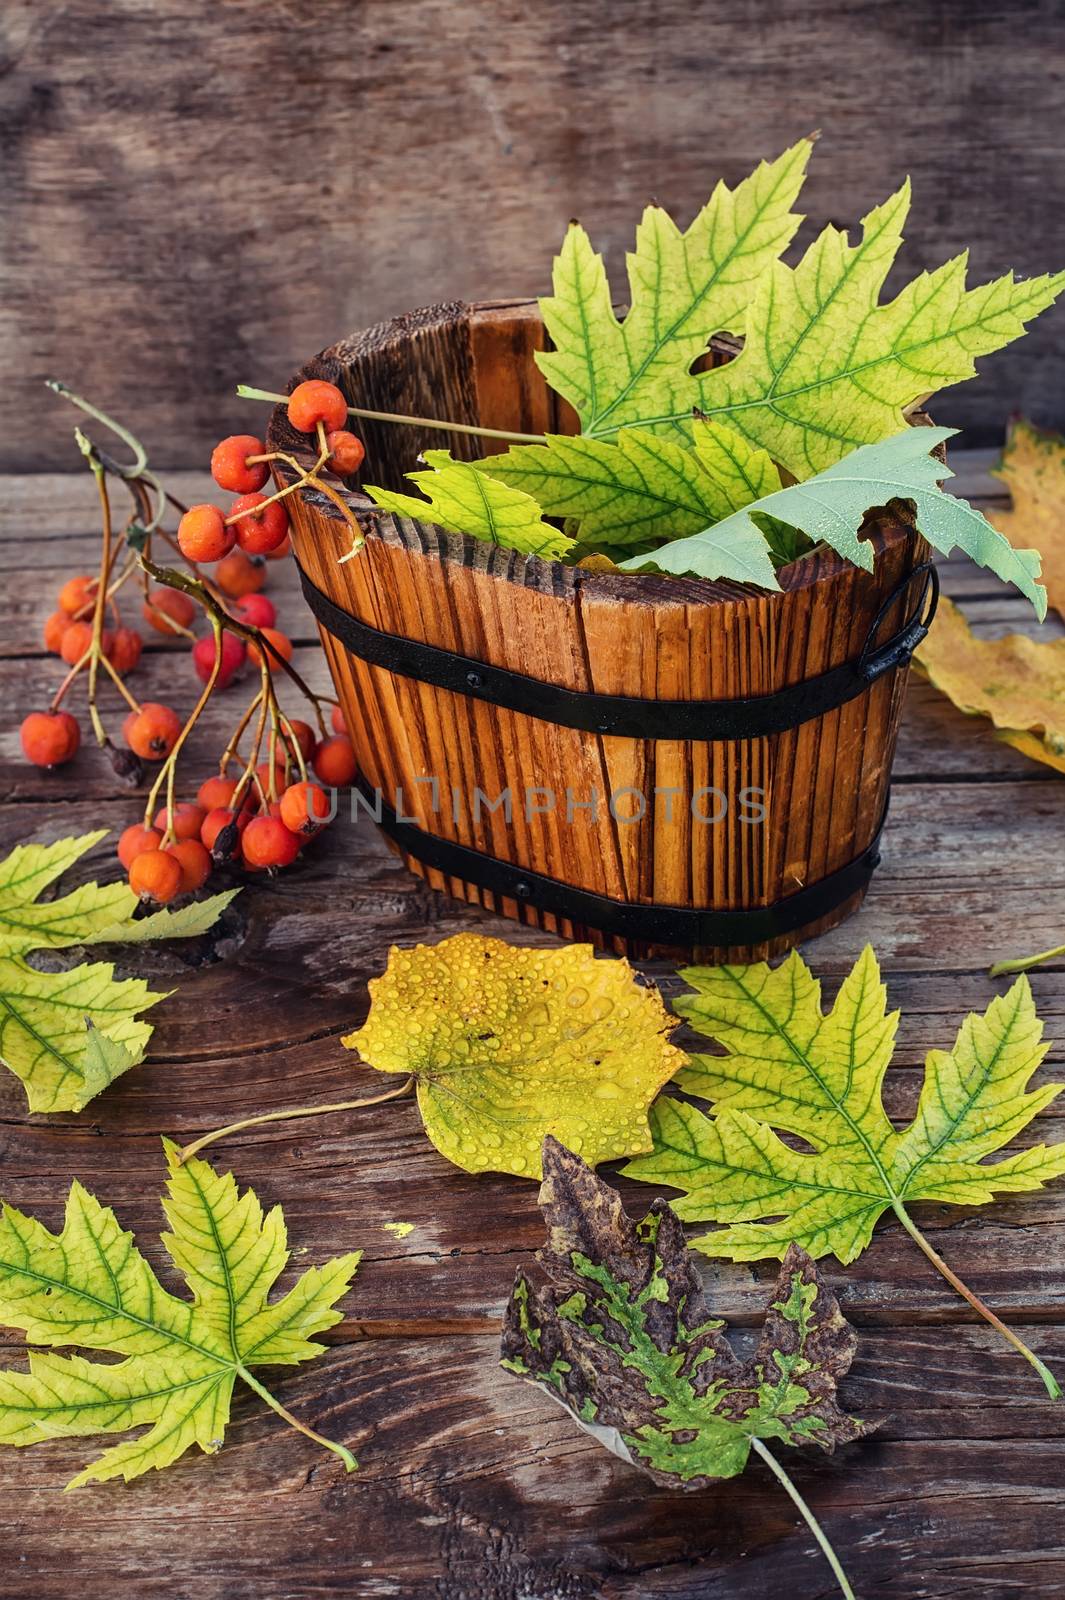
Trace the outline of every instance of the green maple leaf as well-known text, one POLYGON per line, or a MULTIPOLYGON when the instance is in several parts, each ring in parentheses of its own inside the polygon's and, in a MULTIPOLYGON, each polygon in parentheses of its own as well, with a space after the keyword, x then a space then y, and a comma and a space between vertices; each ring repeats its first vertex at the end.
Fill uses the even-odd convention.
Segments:
POLYGON ((347 1291, 359 1259, 358 1251, 306 1270, 290 1290, 273 1303, 267 1297, 290 1258, 281 1207, 264 1214, 254 1191, 239 1192, 231 1174, 219 1175, 203 1160, 180 1165, 176 1147, 164 1140, 169 1170, 165 1214, 172 1230, 162 1240, 192 1294, 191 1300, 169 1293, 115 1217, 76 1181, 70 1189, 62 1231, 53 1235, 38 1221, 5 1205, 0 1222, 0 1322, 24 1332, 31 1345, 104 1351, 123 1357, 116 1363, 31 1350, 28 1371, 0 1369, 0 1444, 26 1446, 54 1438, 148 1431, 110 1448, 76 1475, 67 1488, 120 1477, 127 1480, 173 1463, 194 1445, 210 1454, 221 1447, 235 1381, 240 1377, 289 1422, 340 1456, 350 1472, 356 1464, 349 1451, 304 1427, 251 1375, 252 1366, 295 1364, 315 1358, 324 1348, 309 1337, 342 1320, 334 1305, 347 1291))
MULTIPOLYGON (((537 1254, 538 1280, 519 1270, 504 1320, 503 1367, 544 1387, 592 1435, 664 1487, 698 1488, 743 1472, 752 1448, 767 1461, 809 1520, 808 1511, 764 1441, 774 1439, 793 1446, 815 1445, 828 1452, 869 1432, 868 1425, 840 1410, 835 1388, 851 1364, 857 1340, 808 1254, 793 1244, 787 1252, 754 1355, 741 1363, 721 1333, 724 1323, 712 1315, 680 1224, 661 1199, 639 1224, 627 1218, 617 1193, 554 1139, 545 1140, 540 1203, 548 1229, 548 1245, 537 1254)), ((847 1595, 852 1593, 822 1532, 810 1521, 847 1595)))
POLYGON ((40 972, 21 959, 0 958, 0 1061, 23 1082, 31 1112, 79 1111, 116 1076, 142 1060, 153 1029, 140 1014, 166 997, 139 979, 116 980, 112 963, 81 964, 70 972, 40 972))
POLYGON ((467 534, 507 548, 552 559, 563 556, 572 546, 572 541, 542 520, 541 508, 531 496, 475 469, 470 463, 453 460, 447 450, 428 450, 422 453, 429 469, 405 475, 423 491, 425 499, 368 485, 363 490, 382 509, 421 521, 429 521, 448 530, 467 534))
POLYGON ((1052 304, 1065 286, 1065 272, 1017 282, 1011 273, 972 289, 966 288, 967 255, 959 255, 933 272, 922 273, 886 305, 879 305, 880 292, 898 251, 910 201, 909 183, 864 218, 862 240, 850 247, 845 233, 829 225, 793 269, 778 261, 768 267, 753 296, 747 313, 744 347, 736 360, 662 391, 663 405, 647 407, 643 419, 658 428, 686 430, 692 407, 726 421, 800 480, 831 465, 855 448, 887 438, 904 426, 906 410, 936 391, 975 376, 974 358, 997 349, 1023 334, 1027 322, 1052 304))
MULTIPOLYGON (((530 494, 548 514, 574 520, 581 544, 614 553, 695 533, 728 517, 730 513, 779 489, 780 477, 767 454, 750 446, 744 438, 723 425, 696 420, 691 446, 635 428, 619 433, 616 443, 584 437, 548 436, 544 445, 520 446, 476 463, 477 469, 530 494)), ((708 539, 704 548, 704 576, 753 583, 770 590, 778 587, 764 534, 751 523, 744 529, 733 529, 719 544, 708 539)))
POLYGON ((625 571, 650 565, 667 572, 714 576, 720 551, 762 536, 754 517, 770 517, 800 529, 814 541, 823 540, 847 559, 871 571, 875 562, 872 544, 858 536, 868 511, 899 499, 913 504, 917 527, 932 546, 948 556, 957 545, 974 561, 1014 585, 1030 600, 1041 620, 1046 615, 1047 593, 1037 580, 1042 567, 1039 550, 1018 550, 977 510, 961 498, 941 491, 937 480, 954 475, 930 454, 938 443, 953 436, 956 430, 931 427, 908 427, 891 438, 860 448, 806 481, 776 490, 702 531, 621 563, 625 571))
POLYGON ((663 410, 691 410, 689 368, 719 329, 742 333, 754 283, 790 242, 802 218, 789 211, 801 187, 812 143, 804 138, 772 163, 763 163, 732 192, 721 182, 689 228, 682 232, 660 206, 648 206, 637 231, 635 251, 627 259, 631 307, 622 322, 616 316, 603 262, 582 227, 572 223, 553 267, 554 294, 541 301, 542 316, 556 349, 535 357, 548 382, 575 406, 585 434, 611 432, 663 410))
POLYGON ((41 972, 25 959, 33 950, 198 935, 211 926, 237 891, 228 891, 172 912, 162 911, 136 921, 137 898, 124 882, 101 885, 91 882, 49 901, 40 901, 45 890, 107 835, 105 830, 50 844, 18 846, 0 865, 0 1059, 24 1084, 30 1111, 78 1111, 117 1076, 142 1060, 152 1030, 139 1014, 165 997, 138 979, 116 980, 112 963, 82 964, 66 972, 41 972))
POLYGON ((696 992, 675 1002, 679 1014, 726 1049, 724 1056, 697 1056, 677 1080, 679 1087, 712 1103, 712 1116, 685 1102, 660 1099, 652 1110, 653 1154, 628 1164, 626 1175, 684 1191, 672 1205, 681 1219, 727 1224, 692 1241, 708 1255, 743 1261, 783 1256, 792 1240, 817 1257, 830 1253, 849 1263, 868 1245, 876 1221, 890 1209, 947 1279, 1032 1362, 1055 1398, 1061 1391, 1047 1368, 962 1285, 915 1226, 906 1207, 916 1201, 980 1205, 1000 1194, 1034 1190, 1065 1171, 1065 1144, 1039 1145, 986 1165, 1065 1085, 1027 1086, 1047 1050, 1026 978, 992 1001, 984 1015, 968 1015, 950 1052, 930 1051, 916 1116, 910 1125, 898 1131, 883 1111, 882 1086, 892 1055, 899 1013, 888 1013, 876 957, 868 946, 846 979, 828 1015, 822 1013, 820 986, 796 952, 780 966, 690 968, 680 974, 696 992), (799 1137, 809 1148, 797 1150, 778 1137, 782 1133, 799 1137))

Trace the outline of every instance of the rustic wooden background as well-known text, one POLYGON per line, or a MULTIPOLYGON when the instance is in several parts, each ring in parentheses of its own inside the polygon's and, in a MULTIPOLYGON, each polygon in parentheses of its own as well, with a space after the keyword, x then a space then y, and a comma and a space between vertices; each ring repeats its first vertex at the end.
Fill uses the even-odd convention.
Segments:
MULTIPOLYGON (((279 1422, 248 1389, 238 1394, 224 1449, 134 1482, 61 1492, 97 1443, 64 1439, 0 1453, 0 1600, 553 1600, 840 1600, 829 1573, 787 1499, 758 1462, 741 1478, 689 1496, 656 1489, 580 1433, 549 1397, 498 1368, 499 1315, 516 1271, 544 1239, 531 1182, 459 1173, 430 1148, 410 1101, 365 1111, 250 1129, 216 1147, 216 1162, 285 1210, 299 1267, 360 1246, 365 1257, 325 1354, 310 1366, 266 1373, 285 1405, 359 1454, 357 1476, 279 1422), (403 1240, 385 1228, 396 1220, 415 1225, 403 1240)), ((201 940, 88 954, 178 992, 156 1009, 149 1057, 78 1116, 27 1116, 21 1085, 0 1070, 0 1194, 56 1228, 72 1176, 112 1203, 169 1285, 176 1282, 159 1245, 160 1132, 185 1140, 252 1112, 378 1091, 384 1081, 354 1065, 337 1040, 366 1016, 368 979, 381 972, 388 948, 475 928, 532 943, 552 940, 436 896, 396 861, 365 820, 356 828, 337 822, 288 872, 247 885, 218 928, 201 940)), ((861 1340, 842 1403, 883 1426, 873 1437, 832 1457, 788 1451, 786 1463, 839 1549, 862 1600, 1065 1600, 1065 1404, 1047 1401, 1036 1376, 950 1291, 897 1226, 886 1221, 858 1263, 824 1268, 861 1340)), ((961 1016, 1006 988, 986 975, 993 958, 1059 943, 1065 934, 1065 782, 1002 744, 919 681, 910 683, 882 864, 861 914, 806 949, 830 995, 866 939, 875 946, 903 1026, 886 1093, 892 1116, 912 1116, 925 1051, 950 1044, 961 1016)), ((42 659, 40 629, 62 577, 89 568, 98 544, 92 486, 86 474, 10 480, 0 507, 0 857, 12 846, 134 820, 138 802, 90 747, 52 774, 25 765, 15 728, 30 689, 59 681, 55 659, 42 659)), ((979 1208, 920 1205, 916 1219, 951 1263, 1061 1375, 1065 1371, 1065 1182, 979 1208)), ((1036 627, 1027 604, 970 564, 955 562, 943 577, 981 635, 1036 627)), ((776 1268, 706 1262, 712 1302, 748 1350, 776 1268)), ((300 670, 324 687, 326 666, 291 563, 277 563, 269 579, 300 670)), ((194 684, 184 652, 153 635, 133 681, 138 693, 188 706, 194 684)), ((1065 962, 1034 972, 1033 989, 1053 1047, 1039 1081, 1065 1077, 1065 962)), ((188 751, 191 783, 209 771, 244 695, 237 689, 213 702, 188 751)), ((987 506, 996 489, 971 458, 956 457, 959 491, 987 506)), ((1019 1142, 1062 1139, 1065 1102, 1045 1111, 1019 1142)), ((116 866, 106 840, 73 876, 109 878, 116 866)), ((200 499, 208 484, 203 472, 172 475, 174 493, 200 499)), ((0 1329, 0 1366, 22 1362, 24 1339, 0 1329)), ((654 1189, 623 1181, 626 1204, 639 1215, 654 1189)), ((681 988, 669 966, 646 967, 671 996, 681 988)))
MULTIPOLYGON (((1065 264, 1061 0, 913 0, 903 8, 865 0, 709 0, 225 0, 5 0, 0 19, 0 148, 4 242, 0 294, 0 469, 69 465, 68 418, 35 385, 53 371, 137 421, 160 466, 203 460, 214 438, 251 416, 230 398, 237 380, 275 385, 307 357, 343 333, 404 309, 436 300, 536 293, 546 287, 551 251, 572 214, 585 220, 618 274, 640 206, 654 196, 687 220, 719 175, 731 181, 815 126, 824 130, 804 204, 812 223, 852 223, 911 171, 917 192, 906 256, 907 272, 935 264, 970 243, 975 275, 1039 271, 1065 264)), ((972 429, 968 444, 993 443, 1008 412, 1020 407, 1045 424, 1065 424, 1065 312, 1058 308, 1018 348, 993 360, 994 379, 961 389, 939 408, 944 419, 972 429)))

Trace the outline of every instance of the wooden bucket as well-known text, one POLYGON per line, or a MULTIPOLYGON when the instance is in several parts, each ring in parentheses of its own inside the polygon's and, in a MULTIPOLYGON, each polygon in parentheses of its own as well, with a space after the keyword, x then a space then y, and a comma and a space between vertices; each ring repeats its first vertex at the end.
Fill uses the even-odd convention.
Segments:
MULTIPOLYGON (((859 906, 876 862, 909 660, 930 580, 927 547, 897 507, 873 518, 877 561, 870 575, 826 550, 781 571, 782 593, 753 592, 725 582, 596 573, 534 558, 371 509, 352 479, 343 493, 369 535, 362 551, 346 563, 351 530, 324 496, 306 489, 291 498, 295 550, 358 758, 362 791, 357 807, 379 821, 410 867, 438 890, 531 925, 622 953, 708 961, 764 959, 838 923, 859 906)), ((545 336, 534 302, 437 306, 409 314, 333 345, 296 375, 335 381, 354 405, 528 433, 576 432, 575 416, 547 387, 532 358, 545 336)), ((365 481, 416 492, 402 478, 427 446, 469 459, 505 445, 388 423, 354 423, 366 445, 365 481)), ((280 406, 271 419, 268 446, 310 459, 280 406)), ((735 352, 723 342, 706 359, 714 365, 735 352)))

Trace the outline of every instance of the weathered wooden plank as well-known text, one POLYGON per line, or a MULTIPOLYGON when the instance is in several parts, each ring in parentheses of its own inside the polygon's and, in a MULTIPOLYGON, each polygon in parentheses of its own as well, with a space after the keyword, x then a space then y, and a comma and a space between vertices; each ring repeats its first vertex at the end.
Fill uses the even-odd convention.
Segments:
MULTIPOLYGON (((58 538, 85 541, 83 557, 94 553, 98 510, 90 475, 74 469, 74 457, 67 461, 58 460, 52 472, 11 472, 5 476, 3 502, 0 506, 0 545, 10 543, 16 548, 5 552, 5 559, 20 565, 32 555, 50 566, 49 543, 58 538)), ((979 504, 987 512, 1007 503, 1008 497, 1001 481, 989 476, 987 469, 999 452, 992 450, 950 450, 950 466, 955 475, 945 487, 979 504)), ((206 454, 203 469, 167 469, 162 475, 165 488, 181 502, 192 503, 216 498, 220 493, 206 468, 206 454)), ((128 502, 121 490, 113 497, 116 524, 128 502)), ((260 433, 265 429, 269 409, 263 406, 256 412, 260 433)), ((71 410, 65 414, 73 427, 77 414, 71 410)), ((93 430, 103 443, 107 436, 96 426, 93 430)))
MULTIPOLYGON (((500 1314, 515 1273, 544 1239, 533 1183, 503 1176, 469 1177, 449 1167, 426 1142, 413 1105, 396 1103, 366 1111, 245 1131, 217 1147, 213 1160, 255 1188, 265 1204, 282 1203, 303 1265, 346 1248, 365 1251, 358 1295, 346 1306, 346 1320, 329 1338, 474 1326, 486 1333, 500 1314), (413 1232, 398 1241, 383 1227, 386 1222, 412 1222, 413 1232)), ((45 1126, 14 1123, 7 1095, 0 1134, 3 1199, 58 1226, 68 1185, 75 1176, 114 1207, 123 1225, 134 1229, 150 1258, 166 1266, 158 1241, 163 1163, 157 1130, 192 1133, 211 1121, 228 1096, 218 1085, 222 1063, 187 1062, 141 1072, 141 1083, 112 1093, 114 1103, 142 1103, 128 1121, 144 1126, 161 1081, 169 1080, 171 1111, 157 1114, 152 1132, 136 1132, 102 1102, 80 1120, 45 1126), (193 1104, 178 1112, 179 1081, 193 1104)), ((1065 1292, 1058 1266, 1065 1248, 1065 1197, 1059 1187, 971 1212, 928 1205, 915 1206, 915 1217, 954 1269, 1004 1315, 1014 1320, 1065 1325, 1065 1292)), ((824 1269, 846 1309, 862 1326, 956 1326, 976 1320, 897 1226, 886 1220, 868 1251, 845 1271, 832 1262, 824 1269)), ((296 1049, 274 1056, 274 1071, 284 1071, 287 1089, 268 1084, 260 1097, 259 1082, 234 1061, 232 1096, 237 1114, 256 1106, 375 1091, 366 1074, 307 1072, 304 1051, 296 1049)), ((721 1313, 741 1322, 756 1321, 776 1274, 773 1266, 707 1261, 705 1270, 721 1313)), ((625 1180, 621 1185, 630 1211, 639 1216, 657 1191, 625 1180)), ((1062 1136, 1061 1115, 1047 1121, 1046 1137, 1062 1136)), ((1028 1383, 1027 1370, 1016 1367, 1017 1382, 1028 1383)))
MULTIPOLYGON (((500 10, 490 2, 323 0, 313 22, 284 0, 231 8, 133 0, 50 0, 5 10, 2 118, 7 164, 4 462, 19 469, 67 460, 66 410, 29 380, 57 371, 127 417, 131 409, 161 463, 203 459, 220 432, 254 423, 261 413, 232 399, 236 381, 276 383, 332 338, 431 299, 491 297, 546 289, 552 252, 570 216, 581 215, 607 253, 619 294, 624 292, 623 259, 642 205, 653 195, 688 220, 720 176, 732 182, 809 128, 826 129, 800 209, 810 216, 802 238, 829 219, 848 228, 912 172, 916 197, 904 255, 910 275, 971 245, 976 282, 1012 266, 1026 274, 1056 267, 1063 251, 1055 195, 1063 116, 1049 72, 1060 40, 1053 6, 1013 9, 920 0, 902 28, 850 0, 809 13, 759 1, 734 15, 662 0, 650 16, 641 0, 568 0, 505 10, 506 50, 498 49, 500 10), (262 160, 261 120, 243 114, 267 84, 275 113, 270 161, 262 160), (323 38, 345 39, 321 73, 307 70, 323 38), (884 83, 907 85, 883 138, 884 83), (986 93, 986 62, 995 61, 993 105, 986 93), (824 74, 800 71, 811 59, 824 63, 824 74), (107 95, 85 92, 106 75, 107 95), (321 152, 352 152, 347 166, 321 152), (310 253, 306 219, 317 219, 310 253)), ((1060 422, 1060 316, 987 365, 991 375, 946 397, 938 414, 995 437, 1014 408, 1060 422)))
MULTIPOLYGON (((26 1119, 19 1084, 0 1078, 0 1149, 5 1197, 22 1206, 53 1208, 71 1176, 78 1175, 118 1203, 123 1219, 152 1234, 156 1223, 160 1131, 186 1138, 249 1114, 293 1104, 327 1103, 375 1092, 380 1082, 339 1047, 339 1038, 365 1015, 367 979, 382 969, 387 943, 439 938, 469 925, 535 942, 545 939, 439 898, 406 873, 364 827, 346 835, 335 829, 274 883, 249 884, 217 935, 144 953, 114 952, 122 970, 150 972, 162 988, 178 984, 178 995, 158 1008, 151 1057, 77 1118, 26 1119)), ((539 1238, 532 1186, 504 1178, 473 1179, 455 1172, 427 1146, 412 1105, 391 1106, 247 1132, 229 1139, 218 1155, 271 1198, 283 1199, 302 1242, 324 1250, 345 1241, 365 1245, 374 1268, 361 1314, 375 1325, 408 1320, 436 1325, 497 1312, 519 1256, 539 1238), (398 1220, 415 1222, 415 1232, 399 1246, 380 1226, 398 1220)), ((1059 930, 1060 889, 1054 886, 1055 834, 1044 857, 1026 862, 1025 852, 1047 820, 1017 838, 1012 863, 1000 836, 1000 807, 1024 821, 1035 796, 1056 819, 1065 800, 1053 779, 1010 803, 1009 789, 993 788, 982 828, 973 816, 972 789, 904 788, 896 798, 901 866, 891 851, 862 916, 807 951, 830 991, 865 937, 884 954, 891 1001, 904 1009, 897 1070, 889 1079, 889 1108, 897 1117, 913 1114, 918 1067, 928 1048, 948 1045, 965 1010, 983 1007, 999 988, 978 968, 1014 940, 1046 945, 1059 930), (948 860, 958 882, 934 864, 945 852, 936 832, 913 854, 922 818, 933 803, 943 808, 937 824, 959 847, 948 860), (1040 877, 1048 882, 1045 901, 1031 886, 1040 877), (985 887, 989 859, 1001 875, 985 887)), ((1052 1265, 1065 1249, 1065 1199, 1053 1191, 971 1214, 923 1207, 954 1263, 999 1304, 1028 1314, 1061 1315, 1065 1302, 1052 1265)), ((897 1230, 886 1229, 872 1252, 852 1270, 844 1293, 871 1316, 934 1315, 956 1320, 962 1310, 897 1230)), ((1062 965, 1032 978, 1055 1045, 1047 1072, 1060 1072, 1065 1052, 1065 971, 1062 965)), ((730 1311, 751 1314, 764 1271, 716 1266, 730 1311)), ((93 806, 69 806, 37 823, 39 838, 92 823, 93 806)), ((109 867, 103 845, 78 870, 82 877, 109 867)), ((3 830, 36 812, 9 806, 0 812, 3 830)), ((1057 1137, 1064 1111, 1044 1116, 1047 1135, 1057 1137)), ((679 980, 658 964, 667 993, 679 992, 679 980)), ((636 1207, 650 1192, 633 1185, 627 1192, 636 1207)))
MULTIPOLYGON (((805 1530, 763 1466, 707 1491, 684 1495, 658 1490, 581 1434, 548 1397, 499 1370, 494 1339, 371 1341, 332 1350, 312 1367, 279 1378, 284 1402, 319 1429, 345 1439, 360 1455, 361 1471, 354 1477, 279 1423, 251 1394, 239 1395, 226 1447, 209 1465, 193 1458, 127 1488, 108 1484, 59 1500, 61 1486, 86 1456, 85 1442, 59 1440, 19 1453, 0 1492, 0 1530, 7 1558, 0 1579, 3 1600, 66 1600, 70 1593, 195 1594, 205 1600, 266 1593, 318 1600, 341 1595, 409 1600, 659 1600, 754 1600, 786 1591, 798 1600, 827 1600, 830 1578, 805 1530)), ((900 1600, 979 1600, 1021 1592, 1059 1594, 1065 1555, 1051 1516, 1060 1484, 1061 1408, 1024 1401, 980 1336, 961 1333, 944 1342, 922 1330, 865 1338, 843 1396, 854 1412, 885 1422, 878 1435, 831 1458, 787 1451, 787 1465, 836 1543, 860 1594, 900 1600)), ((1055 1329, 1053 1353, 1065 1358, 1065 1335, 1055 1329)))

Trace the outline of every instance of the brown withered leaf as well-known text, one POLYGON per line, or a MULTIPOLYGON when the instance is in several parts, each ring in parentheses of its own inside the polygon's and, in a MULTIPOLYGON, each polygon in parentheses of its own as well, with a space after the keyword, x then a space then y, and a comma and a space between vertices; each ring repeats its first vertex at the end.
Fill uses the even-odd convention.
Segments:
POLYGON ((1034 546, 1042 554, 1042 580, 1046 588, 1050 605, 1065 617, 1065 439, 1059 434, 1040 430, 1025 418, 1015 418, 1010 424, 1001 459, 992 472, 1009 488, 1011 509, 991 515, 988 520, 1015 545, 1034 546))
POLYGON ((766 1454, 759 1441, 777 1439, 791 1445, 816 1444, 828 1452, 869 1432, 870 1425, 846 1415, 837 1405, 836 1383, 850 1369, 856 1338, 808 1254, 795 1244, 787 1251, 754 1357, 741 1363, 721 1333, 725 1323, 712 1316, 680 1223, 665 1201, 657 1198, 641 1223, 628 1219, 617 1194, 579 1158, 550 1137, 544 1141, 540 1204, 548 1229, 548 1243, 536 1256, 543 1282, 519 1271, 505 1317, 502 1353, 505 1368, 547 1388, 588 1432, 664 1486, 694 1489, 743 1471, 752 1447, 766 1454))
POLYGON ((1065 638, 1040 642, 1015 633, 989 641, 975 637, 962 612, 947 599, 942 599, 931 631, 917 651, 916 662, 919 670, 965 714, 989 717, 1000 739, 1030 757, 1065 773, 1065 638))

